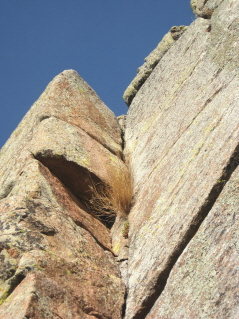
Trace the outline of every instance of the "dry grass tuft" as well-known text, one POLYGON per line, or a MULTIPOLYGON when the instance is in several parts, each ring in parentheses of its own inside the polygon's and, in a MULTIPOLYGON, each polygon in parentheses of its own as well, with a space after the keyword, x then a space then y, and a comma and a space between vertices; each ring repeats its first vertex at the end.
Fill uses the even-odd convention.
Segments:
POLYGON ((130 170, 121 171, 115 170, 110 173, 110 185, 104 185, 101 183, 94 183, 91 179, 91 185, 89 186, 91 197, 88 204, 91 211, 100 218, 102 217, 109 220, 114 219, 116 215, 125 216, 129 213, 132 203, 133 192, 133 188, 132 175, 130 170))

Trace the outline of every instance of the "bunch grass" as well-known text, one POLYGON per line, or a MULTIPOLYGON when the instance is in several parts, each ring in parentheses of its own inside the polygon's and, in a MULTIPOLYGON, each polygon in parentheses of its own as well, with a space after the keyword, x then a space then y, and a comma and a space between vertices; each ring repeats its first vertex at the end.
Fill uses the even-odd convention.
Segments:
POLYGON ((110 172, 109 177, 109 184, 95 183, 91 180, 91 184, 89 187, 91 195, 89 203, 90 208, 99 218, 103 217, 109 220, 111 219, 115 219, 116 215, 127 216, 130 210, 132 205, 133 191, 133 182, 131 170, 127 169, 128 170, 120 171, 116 169, 110 172))

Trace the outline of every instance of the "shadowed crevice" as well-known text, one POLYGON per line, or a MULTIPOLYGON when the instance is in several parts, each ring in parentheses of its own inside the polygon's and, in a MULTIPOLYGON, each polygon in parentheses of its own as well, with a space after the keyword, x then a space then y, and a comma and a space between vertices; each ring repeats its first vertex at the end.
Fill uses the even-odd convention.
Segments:
POLYGON ((16 274, 11 278, 7 281, 8 288, 4 293, 0 300, 0 305, 4 303, 5 301, 12 293, 17 287, 26 277, 27 273, 26 269, 16 274))
POLYGON ((128 294, 128 290, 126 287, 124 298, 125 301, 123 305, 122 306, 122 318, 126 317, 125 316, 126 310, 127 300, 128 294))
POLYGON ((218 198, 224 187, 239 164, 239 144, 234 151, 233 154, 224 169, 219 180, 217 182, 212 188, 203 206, 199 209, 198 213, 194 218, 191 225, 178 245, 176 250, 172 254, 169 258, 164 270, 160 274, 156 281, 154 286, 151 290, 151 293, 149 297, 142 302, 141 308, 131 319, 144 319, 150 312, 155 303, 160 296, 164 289, 167 283, 167 281, 174 266, 177 263, 178 259, 183 253, 185 249, 196 234, 198 230, 202 223, 209 213, 218 198))
POLYGON ((10 287, 8 291, 9 296, 16 288, 25 278, 26 277, 26 273, 24 271, 22 272, 21 272, 17 274, 12 278, 9 281, 10 287))
POLYGON ((98 187, 103 187, 105 186, 104 182, 100 179, 93 173, 87 169, 71 161, 66 160, 63 156, 43 156, 40 154, 38 154, 33 157, 36 159, 42 164, 49 169, 52 174, 58 178, 61 182, 70 192, 73 195, 72 198, 79 207, 88 213, 102 222, 107 228, 111 228, 114 222, 115 217, 109 218, 109 214, 103 215, 97 215, 97 212, 92 210, 89 203, 90 203, 93 196, 92 191, 92 185, 97 188, 98 187))

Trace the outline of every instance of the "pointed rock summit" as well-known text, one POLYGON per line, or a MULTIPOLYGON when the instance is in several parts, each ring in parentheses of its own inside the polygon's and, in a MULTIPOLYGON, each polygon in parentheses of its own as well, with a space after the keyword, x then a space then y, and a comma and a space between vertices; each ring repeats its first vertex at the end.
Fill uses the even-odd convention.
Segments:
POLYGON ((106 185, 111 184, 112 170, 122 174, 127 168, 122 160, 121 130, 115 116, 103 103, 89 86, 75 71, 69 70, 62 73, 53 79, 39 99, 31 108, 1 151, 0 156, 0 183, 1 187, 0 214, 1 235, 0 242, 0 303, 0 319, 47 318, 91 318, 95 316, 102 318, 121 318, 121 311, 124 300, 125 289, 112 251, 110 233, 106 220, 102 220, 92 213, 88 205, 92 197, 92 183, 106 185))

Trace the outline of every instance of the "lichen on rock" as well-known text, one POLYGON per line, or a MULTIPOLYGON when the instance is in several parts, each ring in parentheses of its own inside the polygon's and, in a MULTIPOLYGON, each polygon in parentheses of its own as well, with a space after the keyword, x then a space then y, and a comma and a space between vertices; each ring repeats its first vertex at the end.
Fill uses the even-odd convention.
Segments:
MULTIPOLYGON (((235 265, 239 262, 238 245, 238 211, 231 200, 226 200, 222 206, 220 195, 231 183, 231 175, 239 163, 239 113, 238 94, 239 80, 238 63, 239 59, 238 34, 239 2, 235 0, 224 0, 214 11, 211 19, 198 18, 190 25, 185 33, 170 49, 159 62, 152 74, 145 82, 131 103, 127 116, 125 136, 125 156, 133 166, 135 190, 135 202, 128 217, 129 225, 128 292, 126 310, 126 319, 139 318, 167 318, 233 319, 238 317, 238 270, 235 265)), ((234 189, 238 181, 238 168, 230 197, 238 199, 238 190, 234 189)), ((228 192, 223 194, 228 198, 228 192)))
POLYGON ((149 56, 125 94, 126 101, 132 102, 128 114, 117 119, 82 78, 74 70, 65 71, 55 78, 27 114, 0 152, 0 319, 94 319, 178 318, 207 319, 238 319, 239 205, 239 109, 238 98, 239 76, 239 49, 238 34, 239 0, 192 0, 194 11, 201 15, 188 27, 173 27, 149 56), (114 222, 108 223, 109 216, 114 222), (185 34, 177 40, 187 28, 185 34))
POLYGON ((0 225, 1 229, 0 246, 0 319, 47 318, 78 318, 87 319, 91 317, 120 319, 124 302, 125 287, 120 275, 119 269, 112 250, 109 226, 104 219, 98 218, 94 211, 89 210, 86 203, 92 196, 89 185, 91 181, 107 185, 111 183, 110 173, 116 171, 120 174, 128 170, 122 159, 121 129, 114 114, 108 109, 83 79, 74 70, 68 70, 55 77, 28 113, 2 149, 0 155, 0 225))
POLYGON ((206 19, 210 19, 214 11, 224 0, 191 0, 191 6, 194 13, 198 16, 206 19))

